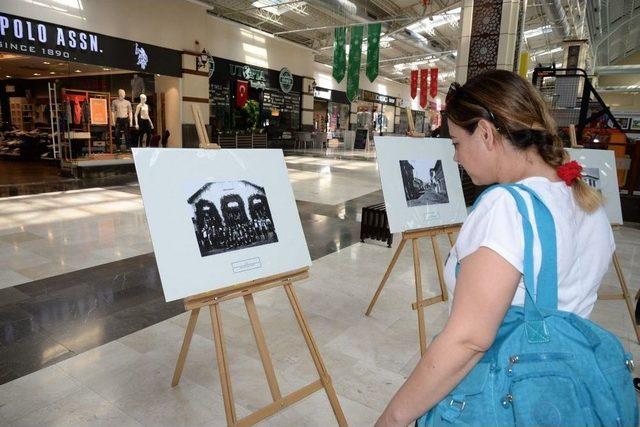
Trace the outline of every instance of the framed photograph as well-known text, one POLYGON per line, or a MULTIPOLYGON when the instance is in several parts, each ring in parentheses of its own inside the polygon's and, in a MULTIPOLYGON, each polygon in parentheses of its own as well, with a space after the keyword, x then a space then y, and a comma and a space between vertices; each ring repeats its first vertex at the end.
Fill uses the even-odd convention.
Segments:
POLYGON ((620 118, 617 118, 618 122, 623 130, 627 130, 629 128, 630 118, 628 117, 624 117, 620 118))
POLYGON ((151 237, 166 301, 170 301, 309 266, 311 262, 289 179, 281 150, 224 150, 133 148, 133 154, 151 237))
POLYGON ((618 225, 623 224, 622 215, 615 156, 613 151, 609 150, 577 149, 567 149, 572 159, 583 165, 582 178, 586 183, 601 193, 604 199, 604 207, 611 224, 618 225))
POLYGON ((450 140, 437 138, 383 137, 375 136, 378 163, 389 224, 391 233, 462 223, 466 218, 467 212, 463 195, 458 166, 453 160, 454 150, 450 140))
POLYGON ((632 117, 630 120, 630 130, 640 130, 640 117, 632 117))

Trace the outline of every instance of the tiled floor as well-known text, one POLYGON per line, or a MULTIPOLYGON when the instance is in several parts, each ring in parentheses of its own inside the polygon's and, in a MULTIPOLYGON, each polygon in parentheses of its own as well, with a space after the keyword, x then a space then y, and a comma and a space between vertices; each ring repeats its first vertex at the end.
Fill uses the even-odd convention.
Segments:
MULTIPOLYGON (((0 200, 0 287, 0 336, 0 425, 125 426, 226 425, 209 316, 205 309, 201 313, 180 385, 171 389, 170 381, 188 318, 180 303, 164 303, 137 187, 133 185, 0 200)), ((297 294, 351 426, 371 425, 418 360, 417 319, 409 304, 415 299, 411 254, 406 248, 371 317, 363 314, 394 251, 381 242, 359 243, 359 214, 362 207, 382 200, 375 162, 365 158, 320 157, 320 152, 286 157, 305 234, 313 260, 310 279, 296 285, 297 294)), ((255 298, 283 394, 316 380, 317 376, 283 289, 271 289, 255 298)), ((241 417, 271 402, 246 311, 240 299, 221 303, 237 415, 241 417)), ((261 423, 268 426, 336 425, 325 393, 319 392, 261 423)), ((640 354, 627 310, 622 301, 598 301, 592 318, 617 334, 630 352, 640 354)), ((629 225, 615 231, 618 253, 632 293, 638 291, 640 272, 640 227, 629 225)), ((423 281, 427 297, 438 289, 430 245, 425 240, 421 245, 423 281)), ((446 321, 447 307, 444 302, 426 309, 427 332, 430 339, 446 321)), ((617 278, 611 269, 604 280, 603 292, 616 291, 617 278)), ((441 251, 448 251, 449 243, 441 238, 441 251)))

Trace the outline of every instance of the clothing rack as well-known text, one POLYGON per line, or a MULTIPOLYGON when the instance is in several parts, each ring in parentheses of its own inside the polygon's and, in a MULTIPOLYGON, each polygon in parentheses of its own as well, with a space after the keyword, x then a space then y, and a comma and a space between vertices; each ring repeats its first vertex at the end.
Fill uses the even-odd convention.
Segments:
POLYGON ((63 88, 61 91, 61 97, 59 100, 64 107, 59 110, 59 114, 64 115, 63 121, 65 125, 60 135, 60 145, 63 161, 68 162, 78 161, 77 156, 74 156, 73 141, 81 140, 86 144, 87 152, 89 157, 93 157, 93 145, 92 130, 102 131, 102 136, 101 140, 105 141, 104 153, 113 154, 113 145, 111 129, 110 106, 110 94, 107 92, 102 92, 63 88), (106 124, 92 124, 90 101, 91 98, 106 99, 106 124), (83 99, 83 105, 73 106, 74 110, 70 110, 71 106, 67 105, 71 97, 78 97, 78 99, 83 99), (79 123, 75 123, 77 118, 79 123))

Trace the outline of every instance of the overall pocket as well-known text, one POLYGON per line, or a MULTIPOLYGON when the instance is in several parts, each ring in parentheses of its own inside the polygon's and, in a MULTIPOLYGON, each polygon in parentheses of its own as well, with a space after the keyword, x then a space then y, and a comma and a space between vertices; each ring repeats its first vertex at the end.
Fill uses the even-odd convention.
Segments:
POLYGON ((569 376, 554 372, 541 372, 513 377, 508 395, 503 399, 502 403, 505 408, 512 406, 516 425, 521 426, 589 426, 594 424, 585 390, 583 386, 569 376))

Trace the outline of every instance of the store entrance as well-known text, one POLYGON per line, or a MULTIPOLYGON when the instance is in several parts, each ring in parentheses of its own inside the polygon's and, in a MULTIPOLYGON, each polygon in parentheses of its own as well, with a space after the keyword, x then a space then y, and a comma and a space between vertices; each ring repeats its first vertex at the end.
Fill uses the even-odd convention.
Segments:
POLYGON ((159 101, 156 94, 154 74, 135 72, 102 66, 60 61, 44 58, 3 53, 0 58, 0 159, 3 176, 0 185, 19 185, 40 182, 53 182, 63 180, 72 174, 68 172, 79 164, 103 161, 131 163, 131 147, 167 145, 159 131, 163 128, 158 115, 159 101))

